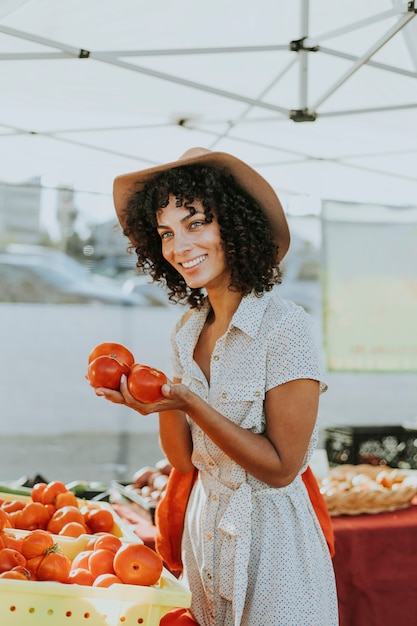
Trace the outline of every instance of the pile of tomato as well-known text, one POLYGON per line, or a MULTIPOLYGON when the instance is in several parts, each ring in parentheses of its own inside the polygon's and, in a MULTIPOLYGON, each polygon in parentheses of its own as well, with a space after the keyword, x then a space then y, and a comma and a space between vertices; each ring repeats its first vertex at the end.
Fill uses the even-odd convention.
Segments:
POLYGON ((31 499, 27 501, 18 499, 0 500, 0 515, 6 514, 8 527, 26 530, 42 529, 54 534, 75 537, 85 534, 101 532, 111 532, 114 525, 114 519, 111 511, 90 503, 80 508, 76 497, 72 491, 68 490, 65 484, 60 481, 53 481, 49 483, 37 483, 31 490, 31 499))
POLYGON ((158 369, 136 362, 134 356, 130 350, 122 344, 111 342, 104 342, 96 346, 89 354, 88 361, 87 377, 92 387, 99 388, 101 387, 119 391, 122 374, 126 376, 128 389, 134 398, 144 403, 152 403, 162 399, 161 388, 167 381, 166 375, 158 369))
POLYGON ((3 500, 0 506, 0 578, 20 580, 54 581, 62 583, 106 587, 114 583, 142 585, 152 585, 159 581, 163 568, 162 560, 156 552, 143 544, 132 542, 128 543, 113 534, 114 518, 110 510, 88 505, 79 508, 77 498, 59 480, 48 483, 39 483, 32 488, 31 501, 3 500), (91 535, 82 551, 71 560, 60 547, 56 535, 77 537, 83 534, 91 535), (24 534, 14 533, 14 529, 27 530, 24 534))

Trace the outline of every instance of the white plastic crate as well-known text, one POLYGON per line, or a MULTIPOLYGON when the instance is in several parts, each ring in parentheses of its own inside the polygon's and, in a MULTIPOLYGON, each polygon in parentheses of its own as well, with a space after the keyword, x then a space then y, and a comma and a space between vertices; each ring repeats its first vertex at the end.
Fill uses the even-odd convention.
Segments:
MULTIPOLYGON (((169 572, 164 569, 159 582, 152 586, 117 584, 107 588, 102 588, 53 582, 0 579, 0 626, 8 626, 158 626, 161 618, 172 608, 177 607, 189 608, 191 601, 191 593, 169 572)), ((72 559, 85 548, 92 535, 82 535, 77 538, 54 535, 55 540, 66 555, 72 559)), ((19 536, 25 536, 30 532, 7 528, 5 532, 11 532, 19 536)), ((125 537, 121 537, 122 542, 130 541, 125 537)))

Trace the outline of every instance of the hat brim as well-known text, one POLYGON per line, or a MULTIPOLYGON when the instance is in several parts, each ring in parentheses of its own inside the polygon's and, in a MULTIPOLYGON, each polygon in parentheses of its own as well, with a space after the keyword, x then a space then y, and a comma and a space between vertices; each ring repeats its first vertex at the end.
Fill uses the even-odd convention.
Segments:
POLYGON ((284 211, 280 201, 272 186, 258 173, 251 167, 237 158, 227 153, 210 151, 203 148, 192 148, 176 161, 119 176, 114 180, 113 195, 115 208, 120 224, 124 228, 125 210, 132 193, 140 190, 157 175, 169 169, 196 164, 205 165, 222 170, 232 175, 237 184, 255 199, 265 214, 270 224, 274 239, 278 247, 277 260, 281 261, 287 252, 290 244, 290 235, 288 225, 284 211))

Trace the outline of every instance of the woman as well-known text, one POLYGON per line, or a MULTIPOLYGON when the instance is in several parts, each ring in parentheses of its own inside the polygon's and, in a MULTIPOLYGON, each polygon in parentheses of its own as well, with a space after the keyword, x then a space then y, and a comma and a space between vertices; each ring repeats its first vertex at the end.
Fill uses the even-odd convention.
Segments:
POLYGON ((283 209, 272 187, 248 165, 230 155, 194 147, 175 162, 116 178, 114 189, 115 207, 124 232, 136 249, 139 267, 167 285, 172 300, 187 300, 191 310, 178 323, 173 333, 173 379, 161 389, 165 399, 153 405, 140 404, 129 393, 124 380, 120 393, 99 389, 95 392, 114 402, 121 402, 144 415, 158 411, 161 447, 174 468, 185 474, 197 467, 198 477, 189 499, 182 542, 184 577, 193 593, 191 611, 199 626, 338 626, 337 604, 332 563, 326 541, 301 477, 317 442, 316 420, 320 392, 326 388, 308 317, 302 308, 279 297, 280 263, 288 249, 290 237, 283 209))

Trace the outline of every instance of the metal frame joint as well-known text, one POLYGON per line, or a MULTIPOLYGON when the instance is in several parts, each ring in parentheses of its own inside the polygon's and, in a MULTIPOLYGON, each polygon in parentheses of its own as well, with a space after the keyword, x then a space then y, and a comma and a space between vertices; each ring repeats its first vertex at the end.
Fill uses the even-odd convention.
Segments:
POLYGON ((319 51, 319 47, 318 45, 309 47, 304 46, 304 43, 307 38, 308 37, 303 37, 297 40, 292 40, 289 45, 290 52, 291 51, 297 52, 302 51, 315 52, 319 51))
POLYGON ((289 114, 289 118, 293 121, 298 123, 303 122, 314 122, 317 118, 317 113, 312 112, 305 108, 306 109, 294 109, 290 110, 289 114))

